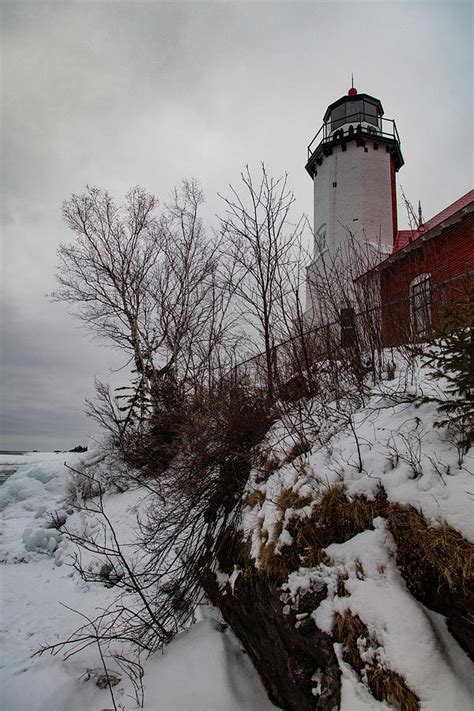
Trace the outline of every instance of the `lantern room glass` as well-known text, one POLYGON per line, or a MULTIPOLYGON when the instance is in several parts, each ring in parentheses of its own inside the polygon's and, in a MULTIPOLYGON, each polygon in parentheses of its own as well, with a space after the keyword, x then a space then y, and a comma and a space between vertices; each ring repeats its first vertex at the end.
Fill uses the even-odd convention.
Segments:
POLYGON ((377 127, 380 127, 380 114, 379 107, 374 103, 365 99, 356 99, 358 100, 346 101, 332 109, 330 120, 331 124, 331 132, 348 123, 359 123, 363 122, 371 124, 377 127))

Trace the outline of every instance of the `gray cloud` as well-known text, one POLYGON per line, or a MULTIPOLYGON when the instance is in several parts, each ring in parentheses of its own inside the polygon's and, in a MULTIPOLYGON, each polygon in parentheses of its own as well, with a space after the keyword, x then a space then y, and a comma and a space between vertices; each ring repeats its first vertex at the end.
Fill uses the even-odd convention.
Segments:
POLYGON ((265 160, 273 174, 288 171, 300 211, 312 213, 311 183, 304 170, 306 146, 318 129, 327 105, 347 91, 351 71, 359 89, 380 97, 388 117, 396 118, 406 162, 398 178, 412 201, 422 200, 425 216, 431 216, 472 186, 472 93, 470 89, 472 7, 470 3, 278 2, 7 2, 2 4, 2 83, 3 99, 1 204, 3 310, 2 405, 8 429, 3 446, 38 447, 64 447, 91 426, 81 414, 83 395, 91 393, 94 372, 106 377, 110 366, 117 364, 118 356, 89 342, 60 305, 52 305, 43 296, 54 289, 55 252, 60 241, 69 239, 60 217, 60 204, 72 191, 81 192, 86 183, 104 186, 118 196, 138 182, 163 198, 182 176, 199 177, 208 197, 206 216, 210 223, 220 207, 216 193, 237 182, 242 166, 265 160))

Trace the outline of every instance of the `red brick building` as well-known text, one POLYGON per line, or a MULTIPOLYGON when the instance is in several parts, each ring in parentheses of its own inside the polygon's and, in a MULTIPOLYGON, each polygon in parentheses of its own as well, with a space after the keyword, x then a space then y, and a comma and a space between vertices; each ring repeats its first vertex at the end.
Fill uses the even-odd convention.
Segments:
POLYGON ((440 322, 445 307, 455 305, 460 296, 463 279, 474 277, 474 190, 471 190, 434 217, 414 231, 406 230, 397 232, 392 254, 362 278, 374 278, 377 274, 380 287, 382 332, 384 345, 391 346, 406 342, 414 337, 421 337, 440 322))

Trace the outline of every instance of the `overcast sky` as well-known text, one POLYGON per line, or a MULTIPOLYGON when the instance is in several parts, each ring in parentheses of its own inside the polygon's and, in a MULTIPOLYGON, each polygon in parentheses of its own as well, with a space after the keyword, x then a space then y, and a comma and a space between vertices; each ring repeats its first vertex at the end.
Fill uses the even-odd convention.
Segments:
MULTIPOLYGON (((319 128, 326 106, 348 91, 352 71, 358 89, 381 99, 387 117, 397 120, 405 161, 397 180, 414 203, 421 199, 425 218, 429 218, 472 187, 472 4, 468 2, 258 2, 49 2, 1 1, 2 49, 1 199, 2 251, 1 407, 3 415, 1 449, 63 449, 85 441, 96 428, 83 414, 84 396, 92 396, 94 374, 104 380, 121 362, 119 354, 94 344, 61 304, 51 304, 44 295, 53 290, 57 246, 70 237, 60 217, 61 200, 91 184, 106 188, 119 199, 131 185, 140 184, 164 199, 183 175, 199 178, 207 196, 206 217, 210 224, 219 207, 216 191, 225 192, 229 182, 237 183, 242 166, 264 160, 273 175, 288 171, 300 212, 312 213, 312 185, 304 169, 307 145, 319 128)), ((401 227, 407 221, 399 208, 401 227)))

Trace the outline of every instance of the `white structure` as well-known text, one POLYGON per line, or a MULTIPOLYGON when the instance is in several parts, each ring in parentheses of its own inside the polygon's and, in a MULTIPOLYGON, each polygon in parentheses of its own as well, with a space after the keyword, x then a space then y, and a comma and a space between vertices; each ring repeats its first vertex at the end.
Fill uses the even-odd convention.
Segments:
POLYGON ((323 125, 309 146, 306 169, 313 181, 314 197, 314 258, 307 271, 306 320, 314 323, 318 310, 315 306, 318 278, 322 268, 344 258, 345 248, 353 240, 361 246, 373 245, 374 260, 380 261, 381 256, 391 253, 397 229, 395 173, 404 164, 394 120, 384 119, 381 101, 366 94, 359 94, 353 86, 348 94, 329 106, 323 118, 323 125))

